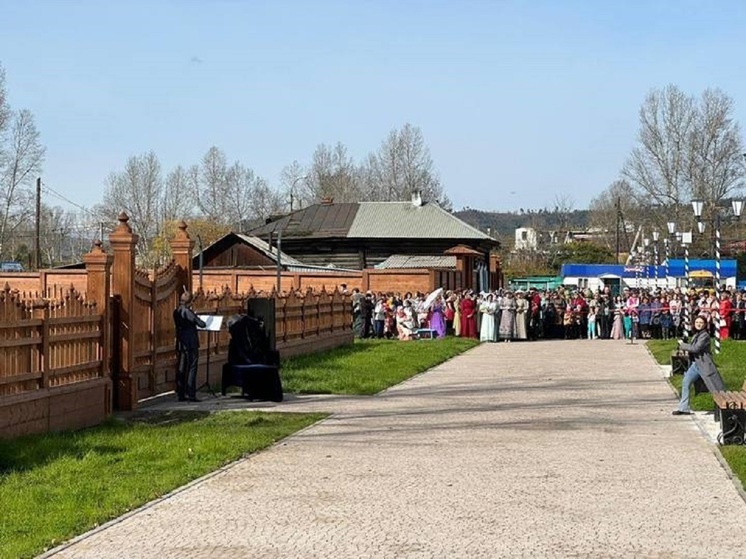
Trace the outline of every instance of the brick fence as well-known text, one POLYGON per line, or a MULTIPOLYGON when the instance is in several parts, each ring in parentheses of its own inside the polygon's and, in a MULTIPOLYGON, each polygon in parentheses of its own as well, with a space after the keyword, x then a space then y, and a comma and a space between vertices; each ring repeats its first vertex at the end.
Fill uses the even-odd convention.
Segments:
MULTIPOLYGON (((115 409, 129 410, 137 407, 139 400, 173 390, 175 376, 174 328, 172 313, 183 290, 192 291, 192 253, 194 245, 183 222, 171 244, 173 261, 161 269, 146 272, 135 267, 135 249, 139 237, 130 228, 127 215, 121 214, 117 228, 109 235, 113 254, 105 252, 99 242, 84 258, 86 270, 64 274, 70 282, 64 289, 49 284, 51 273, 24 274, 12 288, 8 283, 0 293, 0 437, 92 426, 101 422, 115 409)), ((250 298, 271 298, 275 299, 277 344, 283 356, 313 352, 352 342, 350 298, 335 289, 276 292, 251 289, 241 292, 227 288, 213 291, 199 291, 194 299, 196 311, 227 316, 244 312, 250 298)), ((213 381, 227 357, 228 333, 219 332, 210 341, 203 331, 199 376, 200 385, 211 372, 213 381), (209 349, 211 370, 206 369, 209 349)))

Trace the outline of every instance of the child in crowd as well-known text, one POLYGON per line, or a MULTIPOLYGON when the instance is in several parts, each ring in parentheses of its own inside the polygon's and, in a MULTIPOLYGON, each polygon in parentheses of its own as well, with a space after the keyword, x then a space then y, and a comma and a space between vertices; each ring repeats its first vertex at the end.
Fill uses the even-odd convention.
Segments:
POLYGON ((587 339, 596 339, 597 336, 596 331, 596 311, 595 307, 590 306, 589 309, 587 319, 587 339))

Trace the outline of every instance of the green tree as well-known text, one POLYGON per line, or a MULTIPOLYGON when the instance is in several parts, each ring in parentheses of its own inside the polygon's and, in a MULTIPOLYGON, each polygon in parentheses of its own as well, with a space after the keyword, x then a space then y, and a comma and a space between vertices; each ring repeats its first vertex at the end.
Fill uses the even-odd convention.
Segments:
POLYGON ((585 241, 583 242, 574 242, 562 245, 557 250, 551 258, 550 265, 555 272, 559 272, 562 264, 569 263, 596 264, 615 263, 615 255, 609 248, 594 242, 585 241))

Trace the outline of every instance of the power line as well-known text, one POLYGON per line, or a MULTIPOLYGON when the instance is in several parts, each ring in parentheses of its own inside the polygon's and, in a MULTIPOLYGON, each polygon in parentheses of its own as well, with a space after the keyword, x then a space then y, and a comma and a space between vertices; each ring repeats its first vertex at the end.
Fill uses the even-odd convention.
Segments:
POLYGON ((66 202, 91 216, 95 217, 95 214, 85 207, 71 200, 65 196, 61 194, 55 190, 46 183, 41 182, 45 189, 45 193, 49 194, 61 200, 66 202))

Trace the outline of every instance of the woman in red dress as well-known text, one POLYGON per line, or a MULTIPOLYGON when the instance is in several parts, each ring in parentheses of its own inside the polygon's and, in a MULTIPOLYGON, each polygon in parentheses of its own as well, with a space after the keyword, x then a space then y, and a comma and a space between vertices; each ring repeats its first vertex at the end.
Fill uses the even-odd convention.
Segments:
POLYGON ((478 338, 476 312, 476 304, 474 296, 472 292, 468 292, 464 297, 460 303, 461 325, 460 337, 473 338, 478 338))

